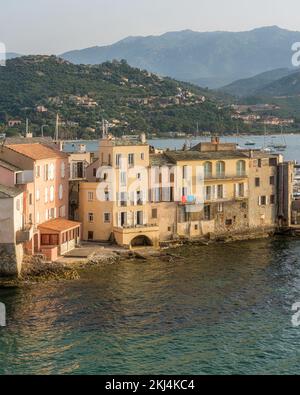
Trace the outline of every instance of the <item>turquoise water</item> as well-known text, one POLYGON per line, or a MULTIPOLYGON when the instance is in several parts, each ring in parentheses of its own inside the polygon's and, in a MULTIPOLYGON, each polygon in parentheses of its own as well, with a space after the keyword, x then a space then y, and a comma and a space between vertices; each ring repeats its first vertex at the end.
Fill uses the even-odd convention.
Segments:
POLYGON ((293 303, 300 302, 300 240, 281 238, 202 247, 190 247, 175 251, 185 259, 170 263, 155 260, 144 263, 134 261, 94 268, 82 273, 80 280, 33 285, 22 289, 0 290, 0 301, 6 303, 8 312, 8 327, 0 329, 0 374, 9 374, 148 374, 300 374, 300 328, 294 328, 291 323, 293 303))

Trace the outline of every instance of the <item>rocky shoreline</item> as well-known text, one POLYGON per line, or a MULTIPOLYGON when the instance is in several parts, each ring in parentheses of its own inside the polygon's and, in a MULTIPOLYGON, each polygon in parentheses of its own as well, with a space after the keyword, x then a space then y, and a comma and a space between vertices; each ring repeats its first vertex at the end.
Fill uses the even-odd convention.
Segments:
POLYGON ((122 262, 133 260, 146 261, 150 259, 158 259, 163 262, 176 262, 186 259, 173 251, 178 250, 182 247, 197 245, 198 246, 208 246, 217 243, 229 243, 270 237, 274 236, 274 232, 267 231, 260 234, 251 234, 227 235, 210 238, 205 238, 194 240, 179 240, 172 242, 162 243, 162 249, 154 249, 150 247, 142 248, 135 250, 118 249, 113 246, 102 250, 96 249, 89 257, 83 258, 76 257, 64 258, 59 261, 51 263, 46 263, 42 261, 41 257, 26 257, 23 264, 20 278, 0 278, 0 288, 7 288, 20 287, 42 282, 57 281, 67 281, 80 279, 80 271, 97 266, 111 264, 118 264, 122 262))

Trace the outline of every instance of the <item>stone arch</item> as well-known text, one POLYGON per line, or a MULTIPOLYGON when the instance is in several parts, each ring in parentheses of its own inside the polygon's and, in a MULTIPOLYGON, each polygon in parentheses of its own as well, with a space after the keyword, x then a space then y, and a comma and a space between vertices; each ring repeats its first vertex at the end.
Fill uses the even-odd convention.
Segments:
POLYGON ((144 235, 139 235, 135 237, 131 240, 130 246, 133 248, 136 247, 144 247, 149 246, 147 247, 153 246, 153 242, 148 236, 144 235))

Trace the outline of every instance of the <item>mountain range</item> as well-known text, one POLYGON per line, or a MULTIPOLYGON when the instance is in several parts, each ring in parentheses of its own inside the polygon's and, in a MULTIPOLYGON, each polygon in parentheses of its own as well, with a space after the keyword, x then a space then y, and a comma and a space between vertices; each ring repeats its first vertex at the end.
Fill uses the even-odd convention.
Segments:
POLYGON ((286 69, 292 67, 291 59, 293 54, 291 47, 296 42, 300 42, 300 32, 286 30, 275 26, 270 26, 243 32, 197 32, 189 30, 167 33, 160 36, 136 37, 129 37, 112 45, 95 47, 67 52, 59 56, 75 64, 99 64, 106 61, 125 59, 132 66, 148 70, 163 76, 168 76, 176 79, 193 83, 203 87, 218 88, 229 84, 237 80, 253 77, 258 74, 277 69, 286 69))

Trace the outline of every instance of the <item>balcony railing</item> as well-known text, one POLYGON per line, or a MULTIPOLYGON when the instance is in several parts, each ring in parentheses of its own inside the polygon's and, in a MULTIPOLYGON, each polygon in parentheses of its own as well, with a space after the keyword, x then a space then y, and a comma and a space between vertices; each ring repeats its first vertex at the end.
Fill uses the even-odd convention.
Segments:
POLYGON ((207 174, 204 176, 204 180, 232 180, 236 179, 247 178, 248 176, 245 171, 241 173, 238 173, 230 175, 231 174, 207 174))

